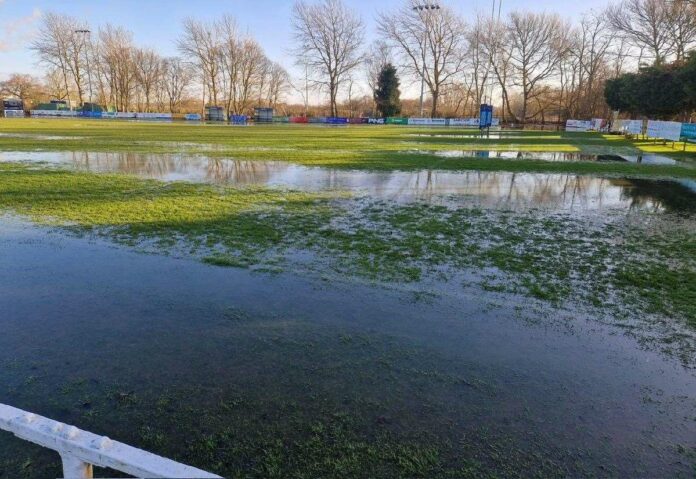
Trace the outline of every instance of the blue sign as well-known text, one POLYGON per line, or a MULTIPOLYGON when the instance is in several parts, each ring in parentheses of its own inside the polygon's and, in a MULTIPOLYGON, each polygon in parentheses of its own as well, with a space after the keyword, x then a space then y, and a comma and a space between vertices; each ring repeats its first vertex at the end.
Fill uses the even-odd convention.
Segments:
POLYGON ((481 129, 486 128, 490 128, 492 124, 493 118, 493 106, 486 104, 481 104, 480 111, 479 126, 481 129))
POLYGON ((692 140, 696 140, 696 123, 683 123, 682 126, 681 133, 681 137, 684 138, 692 140))

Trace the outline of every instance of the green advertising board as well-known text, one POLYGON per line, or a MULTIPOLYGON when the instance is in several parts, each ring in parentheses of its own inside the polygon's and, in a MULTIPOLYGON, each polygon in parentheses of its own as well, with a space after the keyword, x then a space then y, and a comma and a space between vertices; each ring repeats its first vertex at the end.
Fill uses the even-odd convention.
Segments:
POLYGON ((390 117, 386 119, 386 124, 401 125, 408 125, 408 120, 407 118, 395 117, 390 117))

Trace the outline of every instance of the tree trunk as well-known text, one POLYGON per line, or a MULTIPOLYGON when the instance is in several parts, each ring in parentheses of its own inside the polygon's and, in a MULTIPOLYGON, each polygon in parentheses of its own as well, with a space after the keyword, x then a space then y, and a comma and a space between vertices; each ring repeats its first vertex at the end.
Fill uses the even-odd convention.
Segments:
POLYGON ((439 90, 434 90, 433 89, 432 94, 432 95, 431 118, 435 118, 437 115, 437 111, 439 95, 439 90))

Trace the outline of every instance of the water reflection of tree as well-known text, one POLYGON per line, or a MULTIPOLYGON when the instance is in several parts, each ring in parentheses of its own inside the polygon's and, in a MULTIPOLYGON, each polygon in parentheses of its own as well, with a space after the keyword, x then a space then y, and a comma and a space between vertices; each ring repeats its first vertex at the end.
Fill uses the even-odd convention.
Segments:
POLYGON ((615 182, 619 182, 626 186, 622 190, 625 197, 631 199, 633 204, 641 206, 648 204, 656 204, 670 211, 679 212, 692 212, 696 210, 696 191, 688 186, 676 181, 667 181, 636 179, 626 179, 624 180, 615 180, 615 182))
POLYGON ((72 152, 71 162, 75 168, 96 171, 113 171, 153 178, 193 180, 240 185, 276 183, 298 188, 366 190, 370 195, 400 201, 418 200, 432 202, 445 197, 505 208, 528 207, 546 207, 572 209, 588 209, 609 206, 648 209, 692 210, 696 192, 677 182, 642 180, 605 179, 582 175, 491 172, 451 172, 432 170, 412 172, 362 172, 300 167, 287 162, 220 159, 198 156, 169 154, 115 153, 98 153, 72 152))

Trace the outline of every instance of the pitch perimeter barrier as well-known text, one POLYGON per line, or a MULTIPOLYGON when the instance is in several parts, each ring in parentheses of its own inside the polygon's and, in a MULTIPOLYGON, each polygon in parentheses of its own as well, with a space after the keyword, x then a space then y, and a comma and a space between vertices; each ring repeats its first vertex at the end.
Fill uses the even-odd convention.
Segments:
POLYGON ((2 115, 6 118, 22 118, 26 115, 25 114, 23 110, 4 110, 2 115))
POLYGON ((324 119, 326 124, 347 124, 349 123, 348 118, 344 117, 328 117, 324 119))
POLYGON ((683 123, 681 131, 681 138, 690 141, 696 141, 696 123, 683 123))
POLYGON ((682 123, 669 121, 659 121, 649 120, 647 126, 646 135, 650 138, 669 140, 675 142, 681 140, 682 123))

